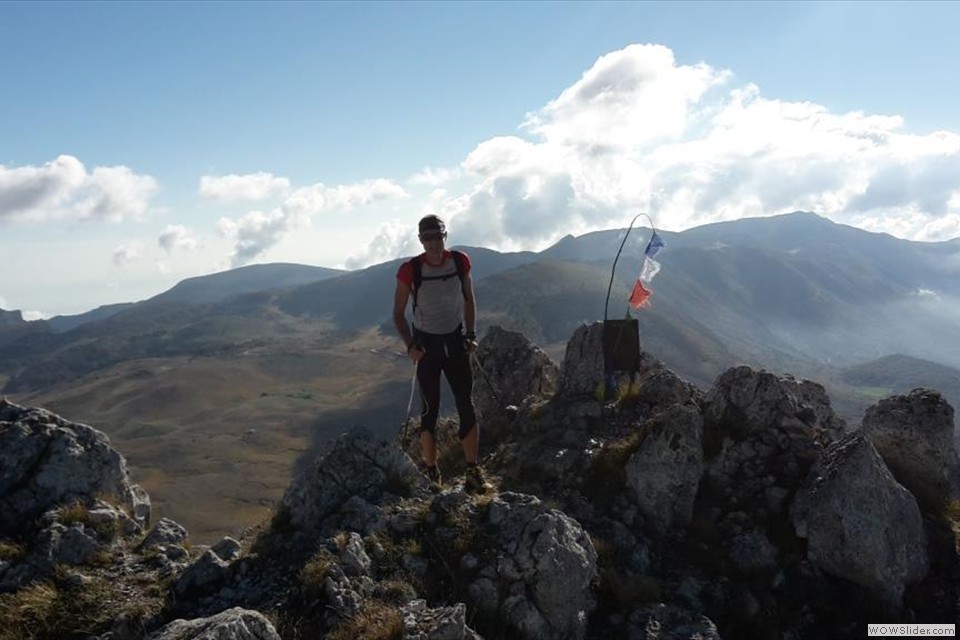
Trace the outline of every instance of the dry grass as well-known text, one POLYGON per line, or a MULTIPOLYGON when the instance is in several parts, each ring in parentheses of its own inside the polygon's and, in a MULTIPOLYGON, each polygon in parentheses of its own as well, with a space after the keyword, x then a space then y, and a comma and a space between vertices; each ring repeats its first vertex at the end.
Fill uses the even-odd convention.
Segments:
POLYGON ((62 640, 70 638, 96 637, 106 632, 118 615, 126 614, 135 619, 143 619, 159 612, 165 604, 165 590, 163 585, 151 584, 144 587, 135 598, 120 582, 102 577, 93 577, 81 586, 70 586, 66 572, 57 571, 50 582, 34 584, 12 593, 0 594, 0 640, 62 640))
POLYGON ((956 552, 960 555, 960 499, 955 498, 948 501, 944 508, 943 516, 953 533, 956 552))
POLYGON ((586 497, 601 505, 608 505, 625 484, 624 468, 630 456, 638 450, 648 433, 648 427, 645 425, 625 438, 605 443, 595 455, 585 481, 584 492, 586 497))
POLYGON ((404 636, 404 628, 402 615, 396 607, 381 601, 371 600, 356 614, 347 619, 326 636, 326 640, 402 640, 404 636))
POLYGON ((26 549, 21 545, 10 541, 0 540, 0 561, 16 562, 22 559, 26 554, 26 549))
POLYGON ((74 524, 87 524, 89 521, 89 510, 81 501, 76 501, 60 508, 58 512, 58 516, 60 523, 66 526, 70 526, 74 524))
POLYGON ((300 576, 301 585, 305 594, 309 597, 316 597, 323 593, 324 583, 328 572, 331 566, 336 562, 336 558, 328 551, 324 550, 320 550, 307 561, 301 571, 300 576))
POLYGON ((112 443, 128 460, 133 480, 148 490, 153 506, 153 518, 169 517, 187 527, 196 543, 214 543, 224 535, 234 536, 268 517, 291 480, 294 465, 301 456, 358 422, 374 429, 387 422, 369 416, 384 414, 394 408, 398 421, 409 389, 409 362, 394 356, 397 339, 371 331, 333 341, 318 327, 304 325, 297 334, 271 336, 271 342, 256 352, 226 357, 154 358, 123 362, 38 394, 23 394, 11 399, 19 404, 46 407, 71 420, 90 424, 108 434, 112 443), (396 398, 383 395, 386 384, 396 398))

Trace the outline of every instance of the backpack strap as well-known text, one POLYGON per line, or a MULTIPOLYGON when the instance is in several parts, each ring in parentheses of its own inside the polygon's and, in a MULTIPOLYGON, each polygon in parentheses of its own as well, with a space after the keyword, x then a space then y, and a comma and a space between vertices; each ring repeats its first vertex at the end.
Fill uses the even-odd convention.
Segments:
MULTIPOLYGON (((417 305, 417 294, 421 285, 424 280, 448 280, 453 274, 441 276, 433 276, 424 278, 422 274, 422 266, 418 255, 409 260, 413 273, 413 309, 415 312, 417 305)), ((456 273, 461 282, 461 288, 462 290, 465 274, 465 259, 462 252, 455 250, 451 250, 451 254, 455 263, 456 273)))

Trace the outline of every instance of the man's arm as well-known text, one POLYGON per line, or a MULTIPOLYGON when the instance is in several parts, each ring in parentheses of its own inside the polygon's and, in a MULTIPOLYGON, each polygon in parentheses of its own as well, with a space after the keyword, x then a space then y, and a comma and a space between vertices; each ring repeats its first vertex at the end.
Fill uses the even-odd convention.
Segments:
POLYGON ((476 304, 471 275, 468 273, 463 277, 462 288, 464 299, 464 328, 466 334, 475 334, 476 322, 476 304))
POLYGON ((402 339, 408 350, 413 341, 412 334, 405 313, 407 303, 411 290, 409 286, 398 278, 395 296, 393 314, 393 320, 398 333, 402 339))

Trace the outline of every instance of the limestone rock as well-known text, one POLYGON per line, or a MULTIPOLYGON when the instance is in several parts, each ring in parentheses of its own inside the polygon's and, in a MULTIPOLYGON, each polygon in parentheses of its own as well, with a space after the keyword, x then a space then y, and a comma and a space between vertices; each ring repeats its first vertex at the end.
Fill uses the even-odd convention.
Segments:
POLYGON ((207 550, 199 559, 187 568, 173 586, 174 593, 180 597, 211 592, 230 576, 230 564, 221 558, 211 550, 207 550))
POLYGON ((415 600, 401 607, 401 612, 404 622, 404 633, 403 640, 483 640, 466 625, 466 606, 462 603, 433 609, 429 608, 424 600, 415 600))
POLYGON ((502 492, 490 505, 489 522, 495 529, 499 545, 498 573, 516 586, 508 590, 508 597, 500 603, 499 614, 507 625, 529 640, 560 638, 579 639, 585 637, 587 617, 594 606, 589 587, 597 575, 597 555, 589 536, 575 520, 558 511, 550 509, 534 496, 502 492))
POLYGON ((148 549, 173 545, 181 545, 186 539, 188 535, 186 529, 179 524, 172 520, 167 518, 162 518, 154 525, 140 544, 140 548, 144 549, 148 549))
POLYGON ((98 495, 112 496, 132 513, 143 513, 144 494, 131 484, 125 459, 111 447, 107 436, 87 425, 70 422, 44 409, 24 408, 0 399, 0 533, 12 532, 51 508, 80 499, 90 499, 98 495))
POLYGON ((149 635, 147 640, 280 640, 280 636, 269 621, 259 612, 247 610, 237 607, 222 612, 207 618, 188 620, 175 620, 156 632, 149 635))
POLYGON ((894 479, 874 447, 862 432, 846 436, 829 447, 823 458, 813 470, 804 488, 798 493, 792 513, 797 535, 808 540, 807 553, 810 561, 826 573, 847 579, 868 588, 890 603, 900 606, 906 585, 924 578, 929 567, 921 515, 914 497, 894 479))
POLYGON ((703 468, 703 452, 701 440, 702 420, 700 411, 693 404, 675 405, 658 415, 643 427, 648 432, 637 450, 629 458, 624 468, 627 484, 639 509, 654 528, 662 533, 676 527, 684 527, 690 522, 703 468))
POLYGON ((336 511, 354 496, 375 504, 391 495, 396 499, 401 496, 406 497, 416 492, 427 493, 427 479, 420 473, 411 459, 391 443, 374 438, 364 427, 356 427, 338 439, 330 452, 316 461, 314 467, 290 484, 281 503, 289 511, 292 523, 306 529, 318 529, 324 525, 324 519, 336 511))
POLYGON ((501 414, 509 405, 518 406, 530 397, 537 398, 549 396, 555 392, 559 373, 558 368, 545 352, 534 345, 520 333, 505 330, 497 326, 491 326, 478 345, 474 367, 474 399, 476 407, 484 419, 501 414))
POLYGON ((728 435, 741 440, 749 434, 775 427, 793 428, 810 431, 811 435, 826 444, 843 434, 846 424, 835 415, 823 386, 808 380, 798 381, 791 376, 777 376, 764 370, 758 371, 746 366, 730 368, 720 376, 706 397, 705 418, 709 428, 720 431, 720 436, 728 435))
POLYGON ((939 393, 923 389, 915 389, 908 394, 889 397, 868 408, 864 416, 861 428, 883 458, 895 478, 915 495, 922 504, 936 509, 957 495, 960 461, 954 437, 954 410, 939 393))
MULTIPOLYGON (((786 498, 798 489, 827 444, 841 435, 845 427, 843 421, 837 418, 821 385, 744 367, 735 367, 722 374, 704 398, 704 446, 708 461, 705 470, 704 496, 720 503, 723 511, 750 513, 757 521, 750 525, 767 526, 773 520, 784 521, 788 516, 786 498)), ((721 522, 721 527, 737 533, 740 524, 721 522)))

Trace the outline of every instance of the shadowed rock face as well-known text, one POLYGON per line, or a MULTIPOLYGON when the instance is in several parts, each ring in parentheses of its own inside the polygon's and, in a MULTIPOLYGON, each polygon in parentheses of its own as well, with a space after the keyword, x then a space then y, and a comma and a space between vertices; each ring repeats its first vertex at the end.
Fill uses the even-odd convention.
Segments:
POLYGON ((489 329, 480 342, 473 365, 474 373, 474 401, 484 423, 500 416, 508 405, 517 406, 532 399, 547 397, 555 392, 559 373, 557 367, 549 357, 520 333, 505 330, 495 326, 489 329))
POLYGON ((402 495, 409 496, 416 492, 425 493, 428 484, 411 459, 391 443, 376 439, 364 428, 355 428, 338 439, 330 453, 316 461, 315 465, 289 486, 281 503, 289 511, 292 522, 297 526, 309 529, 318 529, 324 527, 326 518, 336 513, 352 498, 359 498, 374 504, 386 498, 396 500, 402 495))
POLYGON ((798 535, 808 540, 808 558, 825 572, 848 579, 870 589, 899 608, 906 585, 925 577, 929 567, 922 519, 915 498, 895 480, 868 439, 862 433, 854 433, 832 444, 811 474, 806 487, 799 494, 793 508, 793 519, 798 535))
POLYGON ((662 533, 677 528, 684 528, 691 520, 697 491, 703 470, 702 425, 702 415, 694 404, 673 405, 651 421, 648 434, 635 452, 629 458, 624 468, 627 486, 633 491, 635 501, 642 513, 655 529, 662 533))
POLYGON ((142 523, 149 521, 149 499, 141 488, 131 483, 124 458, 110 446, 109 441, 103 433, 85 425, 71 422, 43 409, 22 407, 0 399, 0 533, 11 532, 52 507, 69 503, 78 498, 101 495, 110 496, 129 509, 131 514, 142 523))
POLYGON ((925 507, 931 510, 939 509, 952 498, 957 498, 960 485, 960 465, 954 432, 954 410, 938 392, 917 388, 906 395, 891 396, 866 409, 861 429, 877 449, 896 479, 912 492, 925 507))

